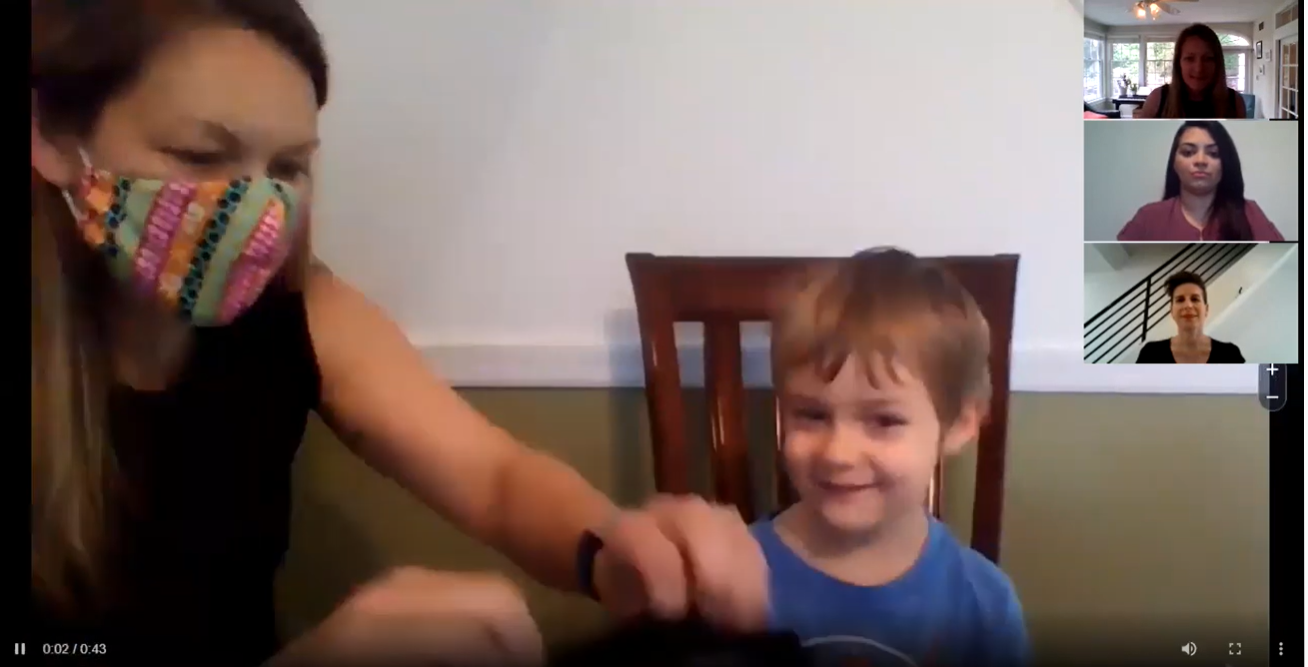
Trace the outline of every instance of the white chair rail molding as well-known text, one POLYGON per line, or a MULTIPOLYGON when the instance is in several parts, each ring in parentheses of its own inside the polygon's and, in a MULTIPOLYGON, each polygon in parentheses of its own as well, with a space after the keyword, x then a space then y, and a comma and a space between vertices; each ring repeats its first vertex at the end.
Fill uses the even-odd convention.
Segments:
MULTIPOLYGON (((1074 105, 1084 20, 1075 1, 998 0, 948 2, 949 21, 932 21, 921 4, 836 0, 662 0, 658 2, 603 2, 588 0, 386 0, 384 7, 352 0, 311 0, 306 3, 332 52, 332 97, 323 116, 314 216, 316 253, 389 311, 442 374, 461 387, 621 387, 643 385, 639 340, 624 254, 841 256, 872 246, 897 245, 922 256, 1019 254, 1020 262, 1011 383, 1014 391, 1256 394, 1257 367, 1089 365, 1082 363, 1083 120, 1074 105), (1044 88, 1014 104, 991 104, 1014 62, 1044 88), (974 43, 978 26, 988 34, 984 48, 939 48, 974 43), (929 42, 909 26, 930 22, 929 42)), ((766 384, 766 339, 753 331, 746 336, 746 373, 751 384, 766 384)), ((687 334, 682 374, 691 385, 701 378, 698 340, 687 334)))

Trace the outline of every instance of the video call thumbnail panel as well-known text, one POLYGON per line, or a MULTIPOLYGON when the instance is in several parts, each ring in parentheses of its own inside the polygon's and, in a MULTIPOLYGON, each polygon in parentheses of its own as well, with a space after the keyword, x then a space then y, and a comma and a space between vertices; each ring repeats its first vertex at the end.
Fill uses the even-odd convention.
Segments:
POLYGON ((1299 316, 1299 243, 1088 243, 1084 245, 1084 362, 1089 363, 1272 363, 1281 364, 1298 363, 1299 316))
POLYGON ((1299 241, 1300 162, 1298 122, 1218 121, 1171 120, 1123 121, 1084 121, 1084 241, 1093 242, 1299 241))

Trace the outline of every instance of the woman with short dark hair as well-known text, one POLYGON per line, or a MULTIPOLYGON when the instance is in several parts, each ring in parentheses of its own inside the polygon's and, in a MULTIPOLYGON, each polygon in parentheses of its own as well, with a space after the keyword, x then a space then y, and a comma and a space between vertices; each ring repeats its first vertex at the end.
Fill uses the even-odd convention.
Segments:
POLYGON ((1189 364, 1246 363, 1236 344, 1216 340, 1204 334, 1203 327, 1208 315, 1208 307, 1206 285, 1201 277, 1189 271, 1182 271, 1171 276, 1166 283, 1170 304, 1170 313, 1177 326, 1177 334, 1166 340, 1148 342, 1141 349, 1136 363, 1185 363, 1189 364))

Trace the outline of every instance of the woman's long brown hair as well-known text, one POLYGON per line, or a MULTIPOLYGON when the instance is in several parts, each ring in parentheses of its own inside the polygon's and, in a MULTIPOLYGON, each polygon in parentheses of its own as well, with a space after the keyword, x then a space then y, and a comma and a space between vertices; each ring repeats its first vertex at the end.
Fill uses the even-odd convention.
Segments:
POLYGON ((1174 45, 1171 77, 1167 95, 1160 110, 1158 118, 1184 118, 1184 103, 1190 92, 1184 81, 1181 70, 1182 47, 1191 38, 1199 39, 1212 52, 1218 63, 1218 67, 1208 91, 1204 91, 1204 95, 1213 101, 1215 111, 1220 117, 1229 118, 1235 115, 1235 103, 1234 94, 1227 86, 1222 46, 1216 32, 1206 25, 1197 23, 1189 26, 1180 33, 1174 45))
MULTIPOLYGON (((112 280, 100 258, 79 239, 60 187, 47 182, 33 169, 31 248, 32 293, 31 566, 34 599, 47 606, 68 609, 96 602, 104 590, 119 480, 106 421, 108 393, 115 380, 104 330, 104 297, 111 291, 112 280)), ((272 39, 297 60, 312 79, 320 107, 327 99, 327 64, 318 33, 297 0, 32 0, 31 85, 34 120, 44 138, 83 139, 93 134, 104 105, 133 84, 147 60, 176 32, 199 25, 226 24, 256 31, 272 39)), ((311 260, 306 232, 271 289, 301 289, 311 260)))
POLYGON ((1163 201, 1179 197, 1182 191, 1181 182, 1175 167, 1175 158, 1185 132, 1192 128, 1200 129, 1209 134, 1217 148, 1222 165, 1222 175, 1215 189, 1210 224, 1216 224, 1218 231, 1217 241, 1253 241, 1254 237, 1246 213, 1245 184, 1240 157, 1235 143, 1221 121, 1189 120, 1178 126, 1168 156, 1164 181, 1163 201))

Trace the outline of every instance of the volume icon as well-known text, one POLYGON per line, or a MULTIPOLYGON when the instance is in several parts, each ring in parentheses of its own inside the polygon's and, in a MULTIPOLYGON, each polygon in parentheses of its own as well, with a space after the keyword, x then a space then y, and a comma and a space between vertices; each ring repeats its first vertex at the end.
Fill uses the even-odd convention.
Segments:
POLYGON ((1185 655, 1192 656, 1197 653, 1197 645, 1193 642, 1187 642, 1186 644, 1182 645, 1181 650, 1185 655))

